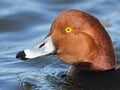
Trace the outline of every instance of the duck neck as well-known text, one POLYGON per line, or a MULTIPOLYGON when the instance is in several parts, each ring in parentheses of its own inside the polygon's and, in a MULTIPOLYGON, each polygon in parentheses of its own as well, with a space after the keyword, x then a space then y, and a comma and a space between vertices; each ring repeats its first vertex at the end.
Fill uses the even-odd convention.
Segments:
POLYGON ((116 63, 115 61, 114 52, 112 55, 112 53, 108 55, 103 54, 106 52, 100 52, 102 53, 97 56, 99 57, 96 57, 94 61, 92 63, 92 68, 96 70, 109 70, 114 68, 116 63))
POLYGON ((93 59, 91 63, 92 63, 93 69, 100 70, 108 70, 114 68, 116 63, 115 59, 114 50, 111 42, 110 41, 108 46, 108 41, 105 42, 104 40, 102 43, 98 45, 98 49, 97 53, 95 53, 92 59, 93 59))

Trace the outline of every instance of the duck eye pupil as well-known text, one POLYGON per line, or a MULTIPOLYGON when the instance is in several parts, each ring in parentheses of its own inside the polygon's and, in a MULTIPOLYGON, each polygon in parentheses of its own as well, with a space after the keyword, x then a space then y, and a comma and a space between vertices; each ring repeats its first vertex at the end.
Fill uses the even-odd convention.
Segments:
POLYGON ((72 31, 73 30, 69 27, 68 27, 64 29, 66 30, 65 31, 68 33, 72 31))

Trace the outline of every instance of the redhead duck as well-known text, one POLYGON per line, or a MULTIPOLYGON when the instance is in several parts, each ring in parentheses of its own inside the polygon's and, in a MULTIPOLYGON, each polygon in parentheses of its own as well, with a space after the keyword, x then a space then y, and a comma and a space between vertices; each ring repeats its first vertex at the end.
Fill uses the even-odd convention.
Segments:
MULTIPOLYGON (((26 49, 17 53, 16 58, 24 60, 31 58, 33 58, 48 55, 54 55, 65 62, 66 62, 72 65, 72 66, 68 71, 67 75, 68 75, 74 78, 80 81, 81 85, 82 85, 89 88, 90 85, 90 88, 93 84, 93 87, 91 90, 96 90, 95 87, 97 87, 97 90, 113 90, 110 88, 113 88, 114 86, 111 87, 111 82, 110 84, 111 80, 113 83, 119 79, 120 81, 120 78, 114 77, 113 73, 117 74, 116 70, 114 69, 116 65, 114 51, 111 39, 107 32, 98 19, 91 15, 85 12, 78 10, 73 9, 69 10, 66 10, 62 12, 56 17, 51 26, 50 31, 43 41, 41 43, 34 47, 29 49, 26 49), (107 89, 103 87, 102 89, 98 89, 106 84, 107 89), (83 80, 87 79, 86 80, 86 81, 83 80), (110 89, 107 88, 109 87, 110 89)), ((120 87, 120 85, 118 86, 118 82, 115 87, 119 87, 120 87)), ((120 72, 117 73, 120 75, 120 72)))
POLYGON ((115 57, 112 43, 110 38, 108 34, 105 29, 95 17, 85 12, 77 10, 65 10, 57 16, 52 25, 50 31, 46 37, 40 44, 33 48, 24 50, 24 51, 18 53, 16 57, 20 59, 24 59, 33 58, 45 55, 52 54, 56 56, 62 60, 73 65, 78 67, 82 69, 97 70, 107 70, 112 69, 114 68, 116 63, 115 61, 115 57))

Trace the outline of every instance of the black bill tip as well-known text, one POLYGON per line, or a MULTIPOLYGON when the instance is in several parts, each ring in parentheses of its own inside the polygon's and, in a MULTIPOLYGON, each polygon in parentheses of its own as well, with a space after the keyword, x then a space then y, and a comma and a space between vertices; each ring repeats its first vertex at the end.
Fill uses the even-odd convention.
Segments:
POLYGON ((29 59, 24 56, 26 56, 24 52, 25 51, 21 51, 17 53, 16 56, 17 59, 25 60, 29 59))

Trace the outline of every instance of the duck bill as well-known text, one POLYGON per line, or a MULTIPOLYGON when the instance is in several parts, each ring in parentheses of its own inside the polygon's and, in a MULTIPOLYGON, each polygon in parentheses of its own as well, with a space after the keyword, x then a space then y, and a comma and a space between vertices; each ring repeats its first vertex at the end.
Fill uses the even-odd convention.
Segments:
POLYGON ((54 54, 56 50, 55 46, 53 44, 51 36, 47 36, 40 44, 32 48, 28 49, 26 49, 17 53, 16 58, 23 60, 25 60, 34 58, 42 56, 54 54))

